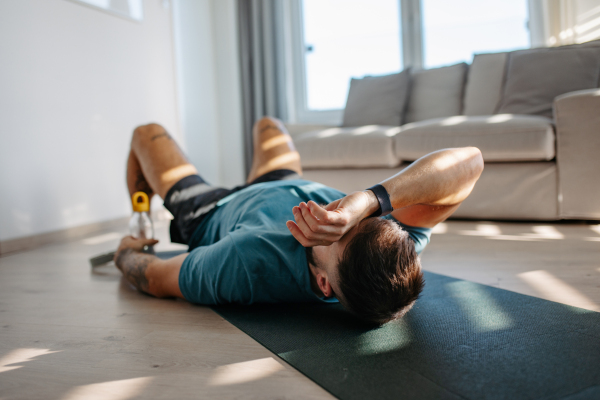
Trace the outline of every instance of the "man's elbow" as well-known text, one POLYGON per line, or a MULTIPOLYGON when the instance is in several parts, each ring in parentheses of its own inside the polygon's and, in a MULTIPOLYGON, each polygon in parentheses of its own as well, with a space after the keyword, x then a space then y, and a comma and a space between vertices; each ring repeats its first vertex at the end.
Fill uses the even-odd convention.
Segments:
POLYGON ((164 287, 163 283, 158 279, 154 278, 150 278, 149 280, 148 278, 148 289, 146 293, 154 297, 161 298, 166 298, 171 297, 173 296, 169 296, 164 287))
POLYGON ((480 150, 476 147, 465 147, 458 150, 462 153, 463 164, 466 173, 468 181, 476 182, 479 178, 484 168, 484 162, 482 154, 480 150))
POLYGON ((458 156, 461 161, 456 165, 460 167, 457 171, 456 180, 456 197, 455 195, 456 204, 460 204, 470 194, 483 171, 484 167, 484 161, 481 151, 476 147, 463 147, 465 148, 456 149, 458 156))
POLYGON ((473 153, 472 160, 472 166, 473 172, 476 176, 478 179, 479 177, 483 171, 484 167, 484 161, 482 153, 477 147, 469 147, 470 151, 473 153))
POLYGON ((181 266, 182 257, 180 256, 167 260, 158 260, 150 265, 146 274, 148 281, 148 287, 147 294, 151 295, 158 298, 171 298, 175 297, 184 298, 179 287, 179 273, 181 266))

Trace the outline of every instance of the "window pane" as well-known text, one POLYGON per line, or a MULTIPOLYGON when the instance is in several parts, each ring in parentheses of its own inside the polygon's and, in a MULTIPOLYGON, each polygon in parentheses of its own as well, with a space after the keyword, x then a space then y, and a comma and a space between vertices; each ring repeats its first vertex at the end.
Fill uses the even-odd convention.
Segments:
POLYGON ((424 67, 429 68, 465 61, 470 62, 473 54, 477 53, 503 51, 530 47, 530 41, 529 32, 526 25, 528 19, 527 0, 422 0, 423 29, 424 39, 424 67))
POLYGON ((345 105, 350 78, 398 72, 402 64, 401 54, 398 0, 304 0, 304 27, 307 105, 310 110, 342 109, 345 105))

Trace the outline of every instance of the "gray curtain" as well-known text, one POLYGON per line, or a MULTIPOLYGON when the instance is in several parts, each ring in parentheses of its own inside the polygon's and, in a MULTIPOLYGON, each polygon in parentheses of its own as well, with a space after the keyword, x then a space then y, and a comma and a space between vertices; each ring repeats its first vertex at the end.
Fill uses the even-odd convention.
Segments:
POLYGON ((277 0, 238 0, 239 48, 240 52, 244 135, 245 159, 246 174, 250 170, 252 159, 252 127, 255 121, 264 116, 271 116, 286 120, 287 116, 285 101, 285 80, 283 20, 283 11, 281 2, 277 0))

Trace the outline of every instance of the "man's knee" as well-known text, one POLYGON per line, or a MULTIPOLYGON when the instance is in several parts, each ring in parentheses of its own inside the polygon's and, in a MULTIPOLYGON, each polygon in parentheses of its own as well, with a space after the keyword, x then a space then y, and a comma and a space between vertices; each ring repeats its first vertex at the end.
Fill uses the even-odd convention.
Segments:
POLYGON ((140 145, 142 145, 146 142, 152 141, 156 136, 167 134, 165 129, 161 125, 154 123, 150 123, 150 124, 139 126, 134 130, 132 137, 132 147, 135 148, 140 145))
POLYGON ((255 125, 257 129, 259 132, 267 128, 271 127, 275 127, 281 130, 285 129, 284 128, 283 123, 279 119, 272 117, 265 116, 258 120, 255 125))

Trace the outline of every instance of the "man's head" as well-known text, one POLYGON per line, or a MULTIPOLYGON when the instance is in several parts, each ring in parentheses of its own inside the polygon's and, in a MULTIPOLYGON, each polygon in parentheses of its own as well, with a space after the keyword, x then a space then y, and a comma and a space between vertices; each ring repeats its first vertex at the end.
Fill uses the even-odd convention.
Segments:
POLYGON ((414 244, 405 231, 392 221, 379 218, 370 218, 364 220, 349 232, 339 241, 328 247, 314 246, 309 262, 318 287, 325 296, 335 295, 344 306, 364 320, 380 324, 402 317, 412 306, 418 297, 424 285, 424 281, 419 258, 415 251, 414 244))

